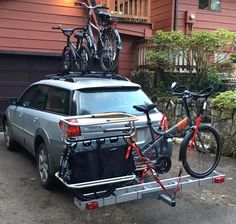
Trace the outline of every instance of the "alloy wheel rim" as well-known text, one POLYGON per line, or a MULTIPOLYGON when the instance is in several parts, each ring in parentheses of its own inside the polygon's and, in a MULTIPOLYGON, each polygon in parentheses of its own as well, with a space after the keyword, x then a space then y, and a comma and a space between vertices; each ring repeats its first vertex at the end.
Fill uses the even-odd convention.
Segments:
POLYGON ((39 155, 39 159, 38 163, 39 167, 39 172, 41 180, 45 183, 47 181, 48 177, 48 165, 47 158, 46 154, 44 150, 40 150, 39 155))
POLYGON ((10 143, 10 140, 9 129, 7 125, 5 127, 4 134, 6 146, 9 147, 10 143))

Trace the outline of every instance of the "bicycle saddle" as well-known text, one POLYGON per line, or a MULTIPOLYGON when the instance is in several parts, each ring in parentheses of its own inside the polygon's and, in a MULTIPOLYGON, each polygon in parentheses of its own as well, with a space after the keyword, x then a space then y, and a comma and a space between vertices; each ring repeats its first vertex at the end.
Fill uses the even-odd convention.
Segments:
POLYGON ((109 13, 104 12, 100 12, 99 15, 99 17, 103 20, 110 20, 111 18, 111 14, 109 13))
POLYGON ((147 104, 145 105, 134 105, 133 108, 140 112, 148 113, 149 111, 153 110, 156 106, 156 104, 147 104))

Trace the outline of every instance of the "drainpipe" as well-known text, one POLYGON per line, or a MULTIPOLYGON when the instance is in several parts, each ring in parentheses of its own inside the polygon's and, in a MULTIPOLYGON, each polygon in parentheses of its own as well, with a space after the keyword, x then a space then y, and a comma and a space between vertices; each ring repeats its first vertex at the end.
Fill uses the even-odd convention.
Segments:
POLYGON ((174 0, 174 19, 173 30, 176 31, 177 31, 178 27, 178 0, 174 0))

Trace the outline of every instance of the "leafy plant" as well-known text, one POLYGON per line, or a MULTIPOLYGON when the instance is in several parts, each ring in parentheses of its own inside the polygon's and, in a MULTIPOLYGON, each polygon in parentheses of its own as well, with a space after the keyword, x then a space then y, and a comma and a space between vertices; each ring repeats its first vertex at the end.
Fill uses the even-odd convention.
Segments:
POLYGON ((220 29, 212 32, 200 31, 195 31, 191 33, 188 39, 188 46, 189 50, 191 50, 196 66, 197 76, 201 77, 205 74, 212 68, 216 68, 218 64, 224 60, 227 56, 229 51, 233 46, 235 42, 236 38, 235 32, 231 32, 224 29, 220 29))
POLYGON ((174 70, 178 70, 176 62, 176 58, 180 58, 182 61, 186 61, 187 68, 188 68, 191 74, 192 70, 189 68, 196 67, 196 79, 201 80, 206 79, 215 85, 221 83, 220 77, 216 73, 218 68, 222 72, 226 72, 224 71, 230 68, 227 65, 225 60, 232 47, 236 41, 236 35, 234 32, 228 31, 224 29, 220 29, 212 32, 200 31, 194 31, 189 34, 189 36, 185 36, 182 32, 167 32, 159 31, 153 36, 152 41, 155 46, 153 50, 149 51, 148 55, 152 64, 157 68, 161 68, 169 72, 174 70))
POLYGON ((228 91, 221 93, 213 99, 212 103, 213 105, 214 106, 218 108, 222 108, 226 109, 231 110, 236 108, 236 91, 235 91, 229 90, 231 91, 228 91))
POLYGON ((131 81, 132 81, 139 84, 142 88, 145 93, 150 96, 153 94, 154 89, 153 84, 154 80, 154 76, 153 72, 151 72, 147 70, 140 70, 138 71, 134 71, 131 75, 131 81))
POLYGON ((223 80, 222 75, 218 73, 215 69, 209 69, 206 74, 201 77, 201 86, 209 86, 218 87, 222 84, 223 80))
POLYGON ((186 45, 186 39, 183 33, 181 32, 168 32, 158 31, 152 38, 151 40, 155 47, 151 50, 148 53, 149 59, 150 57, 151 64, 158 68, 169 69, 174 67, 175 65, 174 60, 174 56, 177 56, 183 54, 183 50, 186 45))
POLYGON ((231 54, 230 55, 230 60, 234 63, 236 63, 236 52, 235 52, 231 54))

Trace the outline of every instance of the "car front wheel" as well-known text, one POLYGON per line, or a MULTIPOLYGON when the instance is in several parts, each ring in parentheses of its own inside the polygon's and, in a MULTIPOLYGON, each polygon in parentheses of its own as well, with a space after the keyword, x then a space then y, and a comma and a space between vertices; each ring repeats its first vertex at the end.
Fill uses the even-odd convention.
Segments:
POLYGON ((49 159, 49 158, 46 146, 44 143, 41 143, 38 148, 37 159, 38 170, 41 183, 42 186, 47 189, 51 189, 53 186, 54 180, 54 176, 50 174, 49 159))
POLYGON ((7 120, 4 123, 4 136, 5 144, 8 150, 13 151, 15 150, 15 146, 16 146, 14 139, 12 137, 11 129, 7 120))

